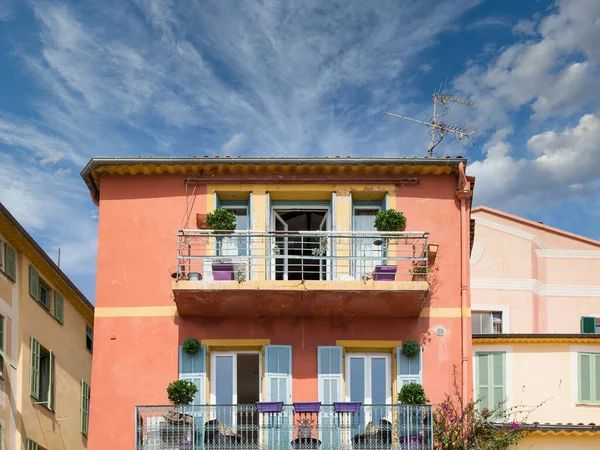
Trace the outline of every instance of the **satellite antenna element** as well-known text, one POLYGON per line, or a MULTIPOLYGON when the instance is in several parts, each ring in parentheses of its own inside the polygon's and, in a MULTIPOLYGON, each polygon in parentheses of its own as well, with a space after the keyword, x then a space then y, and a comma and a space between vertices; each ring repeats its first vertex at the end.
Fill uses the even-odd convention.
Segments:
POLYGON ((472 125, 466 127, 454 125, 445 122, 444 118, 447 114, 449 104, 456 104, 466 106, 473 106, 473 102, 445 95, 441 95, 436 91, 433 95, 433 115, 430 121, 419 120, 405 116, 406 112, 401 115, 391 113, 386 109, 384 114, 404 120, 421 124, 429 127, 431 139, 428 149, 429 156, 433 156, 433 151, 441 142, 448 133, 452 133, 456 136, 457 142, 465 138, 472 143, 471 147, 476 144, 472 137, 478 130, 472 125))

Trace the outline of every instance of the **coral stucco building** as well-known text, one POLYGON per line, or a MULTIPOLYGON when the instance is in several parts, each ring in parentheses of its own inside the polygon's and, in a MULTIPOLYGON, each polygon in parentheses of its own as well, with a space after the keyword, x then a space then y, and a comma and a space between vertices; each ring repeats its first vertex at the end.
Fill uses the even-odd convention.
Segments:
MULTIPOLYGON (((469 281, 471 179, 465 175, 465 159, 393 158, 205 158, 142 158, 92 159, 81 173, 99 207, 99 236, 94 353, 92 381, 94 385, 88 445, 90 449, 138 449, 204 448, 206 423, 218 419, 229 437, 246 432, 240 443, 269 446, 277 439, 265 433, 264 420, 257 417, 255 402, 322 402, 315 438, 327 449, 326 434, 336 435, 333 413, 325 406, 337 402, 360 402, 362 407, 348 437, 373 426, 396 426, 400 417, 393 412, 400 386, 411 381, 422 382, 432 403, 453 391, 452 371, 456 366, 458 386, 466 396, 473 392, 469 281), (190 431, 166 438, 169 421, 151 405, 167 405, 166 385, 179 378, 191 380, 200 388, 191 411, 190 431), (205 215, 217 208, 232 210, 238 220, 235 234, 222 235, 205 228, 205 215), (386 208, 402 211, 407 219, 406 230, 382 235, 374 230, 375 213, 386 208), (401 349, 408 339, 421 343, 421 355, 408 361, 401 349), (180 350, 184 339, 196 337, 202 348, 192 356, 180 350), (414 264, 436 265, 439 271, 414 273, 414 264), (394 266, 391 277, 378 272, 380 266, 394 266)), ((301 435, 299 428, 280 441, 278 448, 287 448, 290 439, 301 435)), ((401 437, 395 432, 390 435, 396 444, 401 437)))

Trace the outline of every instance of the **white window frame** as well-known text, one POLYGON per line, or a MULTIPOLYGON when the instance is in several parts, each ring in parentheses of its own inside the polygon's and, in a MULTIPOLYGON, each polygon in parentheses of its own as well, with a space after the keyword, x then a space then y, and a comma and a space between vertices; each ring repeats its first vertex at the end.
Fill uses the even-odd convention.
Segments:
POLYGON ((507 305, 499 305, 477 304, 473 304, 471 307, 471 316, 473 313, 494 312, 502 312, 502 334, 507 334, 511 333, 510 322, 510 307, 507 305))
POLYGON ((259 398, 262 402, 264 399, 264 393, 262 388, 263 372, 263 357, 261 351, 251 350, 253 351, 247 351, 242 350, 238 351, 210 351, 210 405, 216 405, 216 383, 217 379, 216 374, 216 358, 219 356, 229 356, 233 357, 233 363, 232 365, 233 375, 232 379, 235 381, 233 387, 233 404, 237 406, 237 355, 242 354, 254 354, 259 356, 259 398))
POLYGON ((391 354, 385 353, 345 353, 345 395, 346 401, 350 402, 351 373, 350 366, 350 360, 353 358, 364 358, 366 363, 365 372, 365 400, 362 404, 372 404, 371 381, 371 367, 367 361, 369 361, 373 358, 384 358, 386 361, 386 404, 390 404, 394 403, 392 399, 392 388, 391 379, 392 375, 391 360, 391 354))

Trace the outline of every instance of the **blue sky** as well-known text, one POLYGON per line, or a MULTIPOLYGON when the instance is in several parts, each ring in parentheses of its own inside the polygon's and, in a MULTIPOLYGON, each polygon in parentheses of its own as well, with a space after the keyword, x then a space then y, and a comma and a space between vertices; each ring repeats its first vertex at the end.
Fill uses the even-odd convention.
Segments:
MULTIPOLYGON (((389 104, 392 111, 423 119, 431 115, 431 93, 442 84, 448 93, 475 101, 474 108, 453 108, 447 118, 457 124, 480 124, 476 146, 469 150, 469 173, 478 176, 475 201, 599 240, 600 136, 600 3, 596 0, 561 1, 389 0, 366 2, 361 0, 249 1, 102 0, 79 2, 0 0, 0 199, 54 258, 61 247, 61 266, 91 300, 94 296, 97 212, 78 173, 91 156, 184 155, 426 155, 428 132, 422 127, 381 115, 389 104)), ((436 155, 462 155, 470 148, 447 139, 436 150, 436 155)))

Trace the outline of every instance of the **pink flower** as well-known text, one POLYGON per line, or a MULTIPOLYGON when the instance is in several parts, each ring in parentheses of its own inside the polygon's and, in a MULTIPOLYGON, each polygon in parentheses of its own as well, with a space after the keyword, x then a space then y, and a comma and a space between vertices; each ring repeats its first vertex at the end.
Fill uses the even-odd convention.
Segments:
POLYGON ((520 428, 520 424, 514 421, 510 423, 510 425, 513 430, 519 429, 520 428))

